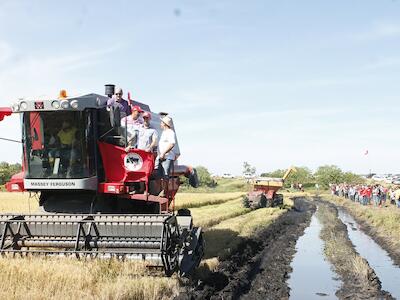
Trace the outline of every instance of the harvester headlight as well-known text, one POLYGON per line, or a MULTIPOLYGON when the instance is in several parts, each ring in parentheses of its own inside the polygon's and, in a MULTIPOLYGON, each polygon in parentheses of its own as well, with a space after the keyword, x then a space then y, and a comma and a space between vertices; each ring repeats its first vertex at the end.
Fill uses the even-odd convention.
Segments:
POLYGON ((77 109, 78 107, 78 101, 76 100, 72 100, 74 101, 71 101, 70 105, 73 109, 77 109))
POLYGON ((59 101, 55 100, 53 102, 52 100, 51 106, 55 109, 59 109, 60 108, 60 104, 59 101))
POLYGON ((20 102, 20 109, 23 110, 27 110, 28 106, 26 102, 24 101, 22 102, 20 102))
POLYGON ((63 100, 60 102, 60 106, 64 109, 70 108, 68 107, 70 106, 68 100, 63 100))
POLYGON ((20 108, 19 104, 16 103, 12 105, 12 111, 17 112, 21 109, 20 108))

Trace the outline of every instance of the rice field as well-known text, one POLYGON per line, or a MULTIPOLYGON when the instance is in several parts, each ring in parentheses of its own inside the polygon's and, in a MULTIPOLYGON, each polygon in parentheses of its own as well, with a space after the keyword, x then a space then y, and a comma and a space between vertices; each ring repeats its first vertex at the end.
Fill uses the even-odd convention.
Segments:
MULTIPOLYGON (((156 271, 146 268, 145 263, 110 260, 79 260, 68 258, 50 258, 30 257, 18 258, 0 257, 0 299, 77 299, 81 298, 90 299, 169 299, 179 294, 179 278, 175 275, 169 278, 165 277, 161 271, 156 271)), ((218 268, 219 260, 227 257, 233 252, 243 239, 252 235, 259 229, 268 225, 291 206, 292 202, 285 197, 285 209, 265 208, 253 211, 243 207, 241 203, 244 193, 240 191, 217 193, 182 193, 177 195, 176 202, 176 208, 190 208, 196 226, 203 226, 206 243, 206 254, 202 263, 202 268, 212 271, 218 268)), ((27 193, 12 193, 0 192, 0 212, 20 212, 24 213, 35 212, 38 207, 38 199, 27 193)))

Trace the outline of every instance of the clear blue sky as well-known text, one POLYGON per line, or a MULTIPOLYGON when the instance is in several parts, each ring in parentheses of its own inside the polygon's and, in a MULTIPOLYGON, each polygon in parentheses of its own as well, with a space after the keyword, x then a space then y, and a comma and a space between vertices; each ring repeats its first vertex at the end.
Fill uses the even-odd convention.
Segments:
MULTIPOLYGON (((103 93, 104 83, 114 83, 131 92, 135 99, 149 104, 154 111, 168 111, 173 116, 181 146, 182 163, 207 166, 214 173, 241 173, 243 161, 249 161, 260 172, 286 167, 292 164, 308 166, 313 169, 322 164, 335 164, 346 170, 365 173, 370 169, 376 172, 400 172, 400 83, 400 1, 379 0, 291 1, 166 1, 14 1, 0 0, 0 106, 7 106, 20 97, 56 96, 62 87, 72 95, 92 92, 103 93), (368 148, 369 156, 363 155, 368 148)), ((20 146, 1 142, 0 159, 12 162, 19 161, 21 154, 20 146)), ((19 134, 18 119, 14 117, 0 124, 0 136, 11 137, 19 134)))

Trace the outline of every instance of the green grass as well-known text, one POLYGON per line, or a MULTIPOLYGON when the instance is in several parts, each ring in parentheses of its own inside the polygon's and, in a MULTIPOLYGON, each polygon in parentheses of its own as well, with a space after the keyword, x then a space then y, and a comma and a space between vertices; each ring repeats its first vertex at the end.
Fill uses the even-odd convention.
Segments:
POLYGON ((216 193, 239 192, 246 192, 250 190, 251 190, 251 184, 249 184, 243 179, 228 179, 223 178, 219 179, 216 179, 217 183, 217 187, 204 187, 202 186, 198 188, 194 188, 187 186, 182 186, 179 190, 183 192, 196 193, 216 193))

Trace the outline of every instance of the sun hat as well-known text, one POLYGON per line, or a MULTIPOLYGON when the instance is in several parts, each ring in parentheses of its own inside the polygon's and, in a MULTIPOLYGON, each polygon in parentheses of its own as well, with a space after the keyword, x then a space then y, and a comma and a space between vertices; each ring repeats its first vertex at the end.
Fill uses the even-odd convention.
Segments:
POLYGON ((162 118, 161 117, 161 121, 166 125, 171 128, 172 126, 172 119, 170 117, 166 116, 162 118))

